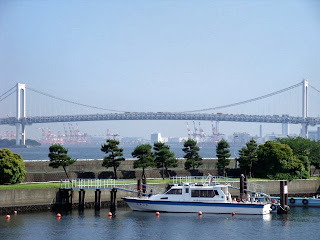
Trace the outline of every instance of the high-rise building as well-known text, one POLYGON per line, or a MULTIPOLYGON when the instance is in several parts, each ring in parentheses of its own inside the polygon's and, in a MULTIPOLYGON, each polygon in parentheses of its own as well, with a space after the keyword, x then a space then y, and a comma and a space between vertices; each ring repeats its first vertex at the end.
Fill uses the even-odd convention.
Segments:
POLYGON ((151 144, 155 143, 156 142, 162 142, 162 140, 161 133, 152 133, 151 136, 151 144))

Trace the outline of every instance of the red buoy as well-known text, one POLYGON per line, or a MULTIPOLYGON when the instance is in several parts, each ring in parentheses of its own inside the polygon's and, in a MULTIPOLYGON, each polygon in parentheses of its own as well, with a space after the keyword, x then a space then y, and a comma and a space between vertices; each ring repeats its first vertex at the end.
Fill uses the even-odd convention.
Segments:
POLYGON ((112 217, 112 213, 110 211, 108 214, 109 217, 112 217))
POLYGON ((58 218, 61 218, 61 214, 59 212, 57 215, 58 218))
POLYGON ((158 216, 161 214, 158 212, 155 213, 157 217, 158 216))
POLYGON ((17 215, 17 211, 15 209, 14 214, 17 215))
POLYGON ((202 215, 202 211, 199 211, 198 214, 200 217, 202 215))
POLYGON ((235 216, 236 215, 235 212, 232 212, 232 216, 235 216))
POLYGON ((11 216, 8 214, 6 215, 6 219, 10 219, 11 216))

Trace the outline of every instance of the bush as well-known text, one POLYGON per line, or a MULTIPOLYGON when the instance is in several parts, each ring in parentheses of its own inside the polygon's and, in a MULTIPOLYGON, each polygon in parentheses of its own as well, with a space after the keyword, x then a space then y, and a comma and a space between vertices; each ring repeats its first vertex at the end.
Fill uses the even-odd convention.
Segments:
POLYGON ((254 167, 257 177, 267 177, 271 179, 285 179, 289 180, 301 178, 305 179, 310 177, 309 172, 308 166, 310 166, 309 160, 303 156, 294 156, 292 149, 288 145, 275 142, 268 141, 264 144, 259 146, 258 153, 258 161, 255 163, 254 167))
POLYGON ((12 184, 19 183, 23 182, 26 172, 25 169, 25 165, 21 156, 21 155, 14 153, 8 149, 4 149, 0 150, 0 184, 10 183, 12 184))

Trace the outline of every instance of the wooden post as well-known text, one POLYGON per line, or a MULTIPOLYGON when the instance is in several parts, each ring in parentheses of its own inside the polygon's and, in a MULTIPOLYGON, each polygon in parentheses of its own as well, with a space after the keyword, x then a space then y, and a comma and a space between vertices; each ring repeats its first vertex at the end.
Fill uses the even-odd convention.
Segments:
POLYGON ((288 202, 288 181, 286 180, 281 180, 280 183, 280 205, 277 211, 277 213, 281 214, 285 214, 288 213, 289 209, 288 202))
POLYGON ((143 181, 142 190, 144 194, 146 193, 146 189, 147 185, 146 187, 147 182, 146 178, 143 178, 142 183, 143 181))
POLYGON ((80 210, 84 210, 85 196, 85 191, 82 189, 80 189, 79 194, 79 204, 78 209, 80 210))
POLYGON ((240 179, 240 199, 243 200, 244 196, 244 176, 245 175, 241 174, 240 179))
POLYGON ((137 182, 137 187, 138 197, 141 197, 142 193, 142 188, 141 179, 138 179, 137 182))
POLYGON ((244 176, 244 186, 243 184, 244 188, 243 187, 244 191, 244 196, 246 199, 247 195, 248 183, 248 177, 246 176, 244 176))
POLYGON ((116 206, 117 202, 116 197, 117 189, 113 188, 110 192, 111 195, 109 196, 111 197, 110 202, 110 212, 115 213, 116 209, 116 206))
POLYGON ((100 210, 101 206, 101 193, 100 189, 96 189, 95 194, 95 210, 100 210))
POLYGON ((68 196, 67 203, 67 208, 68 210, 72 210, 73 196, 73 189, 71 189, 69 194, 69 190, 68 189, 67 196, 68 196))

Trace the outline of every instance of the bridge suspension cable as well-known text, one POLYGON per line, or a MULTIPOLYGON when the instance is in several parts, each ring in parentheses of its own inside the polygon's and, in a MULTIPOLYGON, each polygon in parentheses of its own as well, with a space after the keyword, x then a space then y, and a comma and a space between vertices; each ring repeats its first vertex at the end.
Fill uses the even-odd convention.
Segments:
POLYGON ((320 90, 319 90, 316 88, 309 84, 310 87, 319 93, 320 93, 320 90))
POLYGON ((28 89, 39 94, 52 98, 58 100, 73 104, 77 105, 94 109, 102 110, 107 111, 116 112, 120 112, 125 113, 125 111, 116 110, 112 109, 108 109, 94 106, 83 104, 72 101, 58 97, 51 95, 35 89, 29 87, 25 87, 28 89))
POLYGON ((1 102, 10 96, 14 93, 16 92, 16 86, 13 86, 13 87, 4 93, 0 96, 0 102, 1 102), (9 92, 12 91, 11 93, 9 92))
POLYGON ((290 90, 302 85, 301 81, 300 83, 296 84, 286 88, 279 90, 275 92, 271 93, 258 97, 235 103, 231 104, 224 105, 216 107, 209 108, 196 110, 186 111, 182 112, 185 113, 201 112, 205 111, 221 109, 232 107, 248 103, 257 101, 263 99, 279 94, 290 90))

